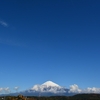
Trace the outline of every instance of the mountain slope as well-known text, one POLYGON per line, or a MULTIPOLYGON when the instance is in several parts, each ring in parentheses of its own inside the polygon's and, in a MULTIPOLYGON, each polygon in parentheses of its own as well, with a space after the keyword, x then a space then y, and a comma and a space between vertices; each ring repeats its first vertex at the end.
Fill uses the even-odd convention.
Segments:
POLYGON ((37 95, 35 96, 39 95, 46 96, 59 95, 65 95, 67 93, 68 95, 68 89, 65 88, 60 86, 57 84, 51 81, 48 81, 40 85, 34 85, 32 88, 22 92, 20 93, 26 95, 26 94, 29 95, 37 95))
POLYGON ((12 96, 16 95, 14 96, 21 94, 25 96, 56 96, 67 95, 68 96, 73 94, 69 93, 68 94, 69 89, 63 87, 58 85, 58 84, 55 83, 51 81, 48 81, 40 85, 35 85, 31 88, 24 91, 19 92, 15 93, 11 93, 7 95, 14 95, 12 96))

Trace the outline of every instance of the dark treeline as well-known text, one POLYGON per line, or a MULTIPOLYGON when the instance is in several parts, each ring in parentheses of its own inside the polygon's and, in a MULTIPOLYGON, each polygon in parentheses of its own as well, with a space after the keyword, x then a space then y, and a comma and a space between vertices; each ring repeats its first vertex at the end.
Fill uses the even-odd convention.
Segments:
POLYGON ((29 96, 25 97, 21 95, 17 96, 12 96, 0 97, 0 100, 100 100, 100 94, 76 94, 78 95, 70 96, 55 96, 45 97, 41 97, 29 96))

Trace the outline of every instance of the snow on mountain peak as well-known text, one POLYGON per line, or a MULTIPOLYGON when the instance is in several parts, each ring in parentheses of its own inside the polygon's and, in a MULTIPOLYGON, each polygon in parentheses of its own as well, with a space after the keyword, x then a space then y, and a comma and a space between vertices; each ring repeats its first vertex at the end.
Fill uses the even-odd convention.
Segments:
POLYGON ((55 93, 53 94, 58 93, 66 93, 66 91, 69 91, 65 89, 67 88, 64 88, 55 83, 51 81, 48 81, 40 85, 35 85, 30 89, 25 92, 32 93, 42 93, 40 94, 45 93, 55 93))
POLYGON ((50 86, 55 87, 61 87, 59 85, 51 81, 48 81, 44 83, 43 82, 42 87, 44 85, 48 87, 50 86))

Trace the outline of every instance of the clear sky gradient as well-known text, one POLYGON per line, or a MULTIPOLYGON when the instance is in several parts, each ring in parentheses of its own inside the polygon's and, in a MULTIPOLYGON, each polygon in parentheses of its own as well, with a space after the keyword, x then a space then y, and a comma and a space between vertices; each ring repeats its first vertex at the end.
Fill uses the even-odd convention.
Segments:
POLYGON ((12 88, 16 86, 19 86, 21 90, 29 88, 36 84, 41 84, 46 81, 50 80, 62 86, 68 87, 73 84, 78 84, 81 88, 90 87, 100 87, 100 0, 1 0, 0 3, 0 87, 8 87, 12 88))

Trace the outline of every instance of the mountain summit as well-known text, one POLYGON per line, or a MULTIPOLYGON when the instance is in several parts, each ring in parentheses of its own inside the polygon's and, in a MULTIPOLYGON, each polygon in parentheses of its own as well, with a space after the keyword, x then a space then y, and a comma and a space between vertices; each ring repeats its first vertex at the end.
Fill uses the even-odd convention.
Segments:
POLYGON ((32 90, 38 92, 36 91, 43 92, 56 92, 60 89, 62 88, 62 87, 55 83, 51 81, 48 81, 40 85, 35 85, 30 89, 32 90))
POLYGON ((43 85, 44 85, 48 87, 50 86, 55 87, 61 87, 59 85, 51 81, 48 81, 42 84, 43 85))

